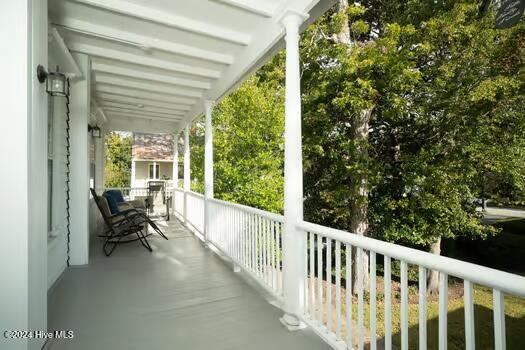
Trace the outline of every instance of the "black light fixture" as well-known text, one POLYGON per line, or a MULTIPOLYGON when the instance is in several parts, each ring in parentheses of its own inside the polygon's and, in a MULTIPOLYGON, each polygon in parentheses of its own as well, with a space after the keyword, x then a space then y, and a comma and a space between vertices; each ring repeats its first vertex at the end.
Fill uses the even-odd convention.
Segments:
POLYGON ((92 126, 88 124, 88 131, 91 132, 92 136, 92 137, 97 138, 101 138, 101 129, 97 125, 93 126, 92 126))
POLYGON ((59 72, 59 67, 57 66, 55 72, 47 72, 45 68, 41 65, 37 65, 37 77, 40 83, 46 82, 46 90, 50 95, 55 96, 67 96, 66 85, 66 77, 64 73, 59 72))

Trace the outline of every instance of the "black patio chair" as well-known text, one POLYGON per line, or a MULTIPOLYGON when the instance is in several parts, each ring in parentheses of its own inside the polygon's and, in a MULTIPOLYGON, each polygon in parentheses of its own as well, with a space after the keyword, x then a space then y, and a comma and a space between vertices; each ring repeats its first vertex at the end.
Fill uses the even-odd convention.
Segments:
MULTIPOLYGON (((148 215, 141 209, 133 208, 125 210, 113 214, 112 215, 108 205, 104 206, 102 201, 100 207, 99 205, 99 210, 103 211, 106 210, 106 214, 109 220, 111 220, 117 223, 125 218, 129 221, 130 220, 137 225, 141 225, 145 226, 147 231, 147 225, 151 226, 155 232, 165 239, 168 240, 167 236, 166 236, 154 221, 150 219, 148 215)), ((95 190, 91 188, 90 190, 92 195, 95 199, 97 206, 99 202, 96 200, 107 199, 104 197, 98 196, 95 190)), ((112 232, 108 230, 102 235, 98 235, 101 237, 105 237, 112 232)), ((149 236, 151 234, 146 234, 145 237, 149 236)))
MULTIPOLYGON (((140 208, 132 208, 121 211, 115 214, 111 214, 111 209, 110 211, 108 207, 109 213, 109 217, 117 220, 124 216, 129 218, 133 217, 133 220, 138 223, 142 223, 150 225, 157 234, 166 240, 168 240, 168 238, 155 222, 140 208)), ((101 198, 97 194, 94 189, 90 188, 91 194, 94 198, 101 198)))
POLYGON ((138 217, 124 211, 111 215, 109 209, 106 198, 98 196, 92 189, 93 197, 106 225, 106 230, 103 235, 99 235, 105 239, 103 247, 103 250, 106 256, 110 256, 113 252, 118 244, 134 242, 138 240, 151 253, 152 249, 146 237, 148 236, 147 229, 147 225, 142 221, 137 220, 138 217), (146 229, 146 233, 142 232, 146 229))

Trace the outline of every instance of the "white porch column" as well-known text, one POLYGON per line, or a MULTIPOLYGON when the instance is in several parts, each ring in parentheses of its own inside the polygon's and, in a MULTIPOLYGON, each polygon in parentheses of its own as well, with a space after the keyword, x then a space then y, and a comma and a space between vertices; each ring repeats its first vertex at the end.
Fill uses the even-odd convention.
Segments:
POLYGON ((137 186, 136 185, 136 162, 133 158, 132 160, 131 167, 131 177, 130 186, 133 187, 139 187, 137 186))
POLYGON ((69 261, 71 265, 84 265, 88 264, 89 251, 89 182, 90 178, 89 159, 89 151, 88 126, 90 107, 90 66, 89 57, 84 54, 75 54, 74 57, 85 76, 84 80, 79 81, 72 83, 71 88, 70 107, 71 111, 70 132, 70 219, 70 257, 69 261))
POLYGON ((214 183, 213 174, 213 144, 212 121, 212 113, 215 102, 209 100, 205 102, 205 146, 204 173, 205 189, 204 193, 205 199, 205 215, 204 236, 204 240, 207 241, 207 237, 210 225, 210 217, 209 204, 208 200, 214 196, 213 181, 214 183))
POLYGON ((179 162, 178 164, 179 156, 178 143, 180 134, 178 132, 174 134, 174 138, 173 153, 174 154, 172 170, 172 176, 173 186, 174 188, 178 188, 178 182, 179 162))
POLYGON ((299 26, 306 17, 297 13, 288 13, 281 19, 286 31, 286 84, 285 107, 285 151, 284 174, 284 223, 283 246, 283 273, 284 307, 285 314, 281 319, 282 323, 291 330, 303 327, 300 317, 303 313, 303 304, 305 292, 305 277, 306 265, 305 260, 306 238, 304 234, 298 230, 297 225, 303 218, 303 184, 301 126, 300 70, 299 65, 299 26))
POLYGON ((105 155, 105 129, 101 128, 101 138, 95 138, 95 189, 98 194, 102 193, 104 189, 104 177, 105 155))
POLYGON ((190 191, 190 155, 189 132, 189 125, 187 125, 184 130, 184 183, 183 187, 184 191, 184 221, 186 221, 188 209, 187 206, 187 192, 190 191))
POLYGON ((179 132, 175 132, 173 136, 173 159, 172 174, 173 188, 174 188, 172 196, 172 204, 171 202, 173 214, 175 217, 176 211, 176 198, 177 192, 174 190, 178 188, 178 187, 179 157, 178 145, 179 137, 180 136, 179 132))
POLYGON ((0 140, 1 158, 4 169, 0 175, 3 199, 0 212, 2 227, 0 231, 0 262, 2 266, 0 273, 1 284, 0 295, 0 349, 11 350, 41 349, 44 339, 6 339, 2 333, 7 330, 47 330, 47 324, 47 179, 47 97, 45 84, 40 84, 35 76, 38 63, 47 66, 47 2, 21 0, 12 2, 3 2, 0 14, 0 40, 6 48, 0 56, 0 64, 6 68, 2 75, 2 83, 6 88, 2 89, 2 121, 4 126, 0 131, 0 140))

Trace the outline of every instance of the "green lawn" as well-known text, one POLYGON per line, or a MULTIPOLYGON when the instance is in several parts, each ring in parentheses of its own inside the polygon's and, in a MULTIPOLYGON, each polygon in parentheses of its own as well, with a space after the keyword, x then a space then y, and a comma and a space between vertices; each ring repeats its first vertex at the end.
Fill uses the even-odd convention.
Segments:
MULTIPOLYGON (((476 349, 493 349, 493 325, 492 302, 492 291, 483 287, 475 286, 474 298, 475 308, 476 349)), ((449 292, 448 315, 448 349, 464 349, 464 305, 462 295, 462 284, 451 284, 449 292)), ((524 349, 525 323, 525 300, 507 295, 505 301, 507 349, 524 349)), ((432 297, 427 302, 427 327, 428 349, 438 349, 438 303, 436 298, 432 297)), ((418 347, 419 326, 418 313, 419 307, 417 303, 417 291, 411 287, 410 293, 409 316, 409 347, 414 349, 418 347)), ((393 344, 400 347, 400 311, 399 296, 394 291, 392 311, 392 322, 393 344)), ((384 335, 384 313, 383 294, 379 292, 376 316, 377 320, 377 331, 380 338, 384 335)), ((365 302, 365 325, 369 328, 370 312, 369 305, 365 302)), ((357 320, 357 306, 354 301, 353 308, 354 320, 357 320)), ((377 283, 382 283, 380 278, 377 283)))

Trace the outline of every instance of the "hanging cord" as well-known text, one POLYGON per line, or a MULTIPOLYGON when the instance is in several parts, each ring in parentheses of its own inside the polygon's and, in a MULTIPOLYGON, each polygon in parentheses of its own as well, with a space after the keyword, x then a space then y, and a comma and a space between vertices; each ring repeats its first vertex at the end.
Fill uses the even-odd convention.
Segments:
POLYGON ((71 222, 70 217, 70 97, 70 82, 68 77, 66 82, 67 84, 66 105, 66 218, 67 222, 66 226, 67 232, 67 266, 70 267, 70 226, 71 222))

